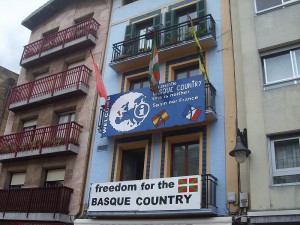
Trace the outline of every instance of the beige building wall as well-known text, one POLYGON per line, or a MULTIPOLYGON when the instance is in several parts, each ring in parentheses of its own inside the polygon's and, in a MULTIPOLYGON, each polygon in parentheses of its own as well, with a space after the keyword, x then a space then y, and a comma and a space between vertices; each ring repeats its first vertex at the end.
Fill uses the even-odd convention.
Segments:
POLYGON ((9 95, 11 90, 15 85, 17 82, 18 78, 18 74, 15 73, 1 66, 0 67, 0 135, 3 135, 4 133, 6 123, 8 115, 8 111, 6 106, 9 99, 9 95))
POLYGON ((233 19, 233 33, 236 81, 237 93, 238 118, 239 128, 248 128, 248 147, 252 152, 247 163, 241 164, 241 170, 242 188, 250 193, 250 211, 286 210, 291 209, 299 209, 300 205, 300 185, 273 186, 271 182, 272 179, 269 166, 270 158, 268 146, 268 139, 269 135, 299 131, 300 125, 300 88, 299 84, 265 90, 263 84, 263 70, 260 56, 268 51, 276 49, 280 47, 288 47, 300 42, 300 30, 298 29, 300 25, 300 4, 295 4, 259 15, 255 15, 254 1, 247 1, 231 0, 231 8, 233 19))
POLYGON ((3 164, 0 176, 0 188, 8 188, 9 173, 13 172, 26 171, 25 187, 35 187, 42 186, 45 176, 45 169, 66 167, 64 186, 72 187, 73 191, 69 208, 69 214, 74 216, 80 214, 84 192, 84 188, 86 177, 87 164, 89 156, 90 143, 92 136, 95 111, 95 107, 97 100, 96 83, 92 61, 89 50, 93 52, 95 60, 99 66, 104 51, 108 29, 108 25, 112 1, 86 0, 84 1, 72 1, 61 11, 57 13, 45 22, 42 23, 32 31, 29 43, 36 41, 43 38, 43 33, 58 27, 62 30, 75 25, 75 20, 90 14, 100 25, 97 33, 98 39, 96 45, 79 51, 59 56, 53 60, 47 62, 27 69, 22 68, 18 85, 33 81, 36 75, 47 70, 49 75, 67 70, 68 65, 77 61, 83 61, 85 65, 93 71, 89 80, 89 89, 87 95, 74 97, 48 104, 42 104, 37 107, 16 113, 10 112, 8 121, 5 132, 7 134, 21 131, 24 120, 33 118, 37 118, 37 128, 57 124, 58 120, 57 113, 72 110, 76 111, 76 116, 75 121, 83 127, 80 137, 80 147, 77 155, 58 157, 52 157, 42 156, 38 159, 26 160, 3 164))

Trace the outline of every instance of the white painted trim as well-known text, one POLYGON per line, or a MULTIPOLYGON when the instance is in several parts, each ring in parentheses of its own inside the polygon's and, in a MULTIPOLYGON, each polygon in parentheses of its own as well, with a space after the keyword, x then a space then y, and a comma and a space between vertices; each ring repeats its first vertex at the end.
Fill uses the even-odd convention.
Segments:
POLYGON ((149 219, 145 220, 139 219, 131 219, 123 220, 125 219, 120 220, 106 219, 77 219, 74 221, 74 225, 96 225, 104 224, 108 225, 110 224, 119 225, 117 224, 123 225, 128 224, 132 225, 137 224, 145 224, 149 225, 160 224, 160 225, 165 224, 172 225, 177 224, 177 225, 181 224, 198 225, 204 225, 208 224, 217 225, 231 225, 232 223, 232 217, 215 217, 211 218, 207 218, 187 219, 188 218, 183 219, 177 218, 179 219, 149 219))
POLYGON ((262 216, 275 216, 292 215, 300 215, 300 214, 299 210, 279 210, 275 211, 262 211, 252 212, 248 212, 247 215, 251 217, 262 216))

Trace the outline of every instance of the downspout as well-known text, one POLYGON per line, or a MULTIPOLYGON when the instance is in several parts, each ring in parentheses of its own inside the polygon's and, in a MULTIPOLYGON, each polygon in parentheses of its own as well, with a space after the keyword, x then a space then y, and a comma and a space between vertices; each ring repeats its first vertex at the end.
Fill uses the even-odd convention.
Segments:
MULTIPOLYGON (((87 181, 89 177, 88 170, 89 172, 89 165, 91 161, 91 153, 93 150, 93 144, 91 143, 93 139, 95 131, 95 126, 97 118, 96 116, 97 112, 96 106, 97 108, 98 94, 97 89, 95 89, 95 91, 92 110, 92 117, 90 123, 90 127, 89 133, 87 150, 88 150, 86 154, 85 167, 84 165, 85 172, 84 177, 87 179, 84 179, 82 185, 82 189, 84 193, 85 194, 81 195, 80 206, 79 212, 75 215, 75 219, 79 217, 84 217, 84 206, 86 195, 87 181)), ((110 15, 107 28, 105 35, 105 38, 104 43, 105 43, 103 51, 101 58, 101 65, 99 69, 101 72, 103 71, 104 61, 106 55, 107 47, 108 43, 107 42, 109 31, 111 24, 112 12, 114 1, 110 0, 105 0, 106 4, 111 1, 109 12, 110 15)), ((103 76, 103 73, 100 74, 103 76)))

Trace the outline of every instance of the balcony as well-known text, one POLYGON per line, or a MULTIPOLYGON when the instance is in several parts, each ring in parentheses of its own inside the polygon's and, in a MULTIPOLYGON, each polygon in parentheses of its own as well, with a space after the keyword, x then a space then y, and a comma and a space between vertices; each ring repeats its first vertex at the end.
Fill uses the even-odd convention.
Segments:
POLYGON ((205 87, 205 99, 206 111, 205 109, 206 117, 206 121, 212 121, 217 119, 216 107, 215 100, 216 94, 216 90, 213 85, 209 82, 206 82, 205 87))
POLYGON ((59 100, 61 98, 63 98, 80 95, 87 94, 89 86, 88 87, 89 78, 92 71, 85 66, 80 66, 75 68, 46 77, 38 80, 14 87, 12 91, 8 105, 9 110, 14 112, 22 110, 36 106, 42 103, 47 103, 59 100))
POLYGON ((66 123, 53 126, 40 128, 33 130, 16 133, 8 135, 0 136, 0 162, 22 158, 27 158, 38 157, 41 155, 50 155, 73 154, 77 154, 79 146, 79 138, 82 126, 74 122, 66 123))
POLYGON ((62 54, 70 53, 72 51, 79 50, 87 47, 96 44, 97 36, 97 31, 100 25, 97 21, 93 19, 89 19, 79 24, 73 26, 66 29, 50 35, 44 38, 25 46, 20 62, 20 65, 25 68, 39 64, 45 62, 58 56, 62 54))
MULTIPOLYGON (((111 208, 113 207, 108 206, 107 210, 101 207, 100 210, 96 210, 90 204, 87 212, 88 217, 122 218, 126 217, 143 218, 146 216, 150 218, 164 217, 167 218, 173 218, 185 216, 187 217, 194 216, 212 217, 218 215, 217 206, 217 178, 210 174, 201 175, 200 182, 201 189, 201 193, 199 201, 200 209, 187 209, 183 207, 182 209, 168 210, 151 210, 147 211, 137 210, 130 210, 131 208, 135 209, 134 204, 128 205, 131 207, 126 210, 120 210, 111 208)), ((143 197, 147 196, 137 191, 132 190, 130 196, 134 196, 132 198, 132 202, 135 202, 136 197, 143 197)), ((95 196, 91 191, 90 196, 92 200, 95 196)), ((135 184, 139 181, 133 181, 129 184, 135 184)), ((174 190, 171 190, 168 194, 172 195, 174 190)), ((166 194, 163 190, 161 193, 162 195, 166 194)), ((125 191, 124 196, 129 196, 125 191)), ((116 198, 120 196, 116 193, 116 198)), ((110 186, 105 183, 104 186, 110 186)), ((154 186, 155 191, 156 186, 154 186)), ((157 195, 159 195, 159 190, 158 193, 157 195)), ((149 196, 152 196, 151 193, 149 196)))
MULTIPOLYGON (((187 21, 170 27, 151 32, 147 34, 131 39, 114 44, 113 45, 112 59, 109 65, 118 72, 127 71, 129 67, 131 70, 142 66, 140 65, 147 66, 149 63, 149 56, 151 51, 152 41, 155 36, 158 49, 159 57, 159 61, 162 62, 172 59, 179 56, 185 56, 198 53, 196 51, 195 43, 189 21, 187 21)), ((216 37, 215 22, 212 16, 210 14, 193 20, 193 22, 200 44, 204 51, 216 46, 216 37)))
POLYGON ((4 190, 0 190, 0 211, 4 214, 2 219, 27 220, 41 220, 45 221, 49 218, 50 220, 57 221, 61 220, 59 214, 68 214, 68 209, 71 195, 73 191, 71 188, 62 186, 64 187, 53 187, 31 188, 27 188, 4 190))

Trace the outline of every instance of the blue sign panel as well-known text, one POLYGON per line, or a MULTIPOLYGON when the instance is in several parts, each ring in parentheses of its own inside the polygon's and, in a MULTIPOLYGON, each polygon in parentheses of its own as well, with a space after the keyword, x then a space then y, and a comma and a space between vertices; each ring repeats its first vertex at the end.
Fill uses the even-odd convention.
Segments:
POLYGON ((108 109, 104 112, 102 120, 103 121, 101 133, 103 137, 143 131, 164 128, 178 125, 182 125, 192 123, 201 122, 205 120, 205 82, 203 76, 196 76, 188 78, 165 83, 159 85, 159 93, 155 94, 148 88, 139 89, 128 92, 112 95, 108 97, 108 109))

